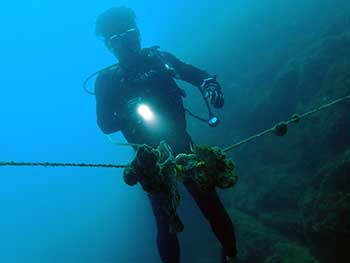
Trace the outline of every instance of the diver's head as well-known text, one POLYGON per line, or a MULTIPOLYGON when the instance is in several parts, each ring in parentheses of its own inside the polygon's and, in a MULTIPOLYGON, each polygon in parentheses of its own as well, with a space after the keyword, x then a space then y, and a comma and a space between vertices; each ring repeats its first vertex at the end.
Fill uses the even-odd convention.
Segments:
POLYGON ((135 21, 135 14, 133 10, 129 8, 125 7, 114 7, 109 9, 103 13, 97 18, 95 31, 97 36, 101 37, 109 50, 116 56, 120 63, 127 63, 140 53, 141 48, 140 37, 140 33, 135 21))

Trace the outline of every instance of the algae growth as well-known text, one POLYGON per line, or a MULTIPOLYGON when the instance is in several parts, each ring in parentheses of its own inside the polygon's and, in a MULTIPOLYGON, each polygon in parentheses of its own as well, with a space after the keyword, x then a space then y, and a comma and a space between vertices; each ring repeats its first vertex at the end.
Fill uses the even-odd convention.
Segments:
POLYGON ((155 148, 145 145, 140 146, 137 150, 136 157, 124 171, 124 180, 129 185, 133 185, 140 183, 143 189, 150 195, 166 195, 166 200, 164 207, 170 218, 169 232, 174 233, 181 232, 184 227, 180 219, 177 214, 176 210, 180 203, 180 195, 177 186, 178 182, 186 180, 192 180, 196 182, 203 191, 213 191, 215 187, 224 188, 233 187, 237 181, 237 175, 234 170, 235 167, 232 161, 226 158, 225 154, 217 147, 211 147, 203 145, 193 147, 192 152, 188 154, 184 153, 174 156, 169 146, 165 142, 161 142, 159 146, 155 148))

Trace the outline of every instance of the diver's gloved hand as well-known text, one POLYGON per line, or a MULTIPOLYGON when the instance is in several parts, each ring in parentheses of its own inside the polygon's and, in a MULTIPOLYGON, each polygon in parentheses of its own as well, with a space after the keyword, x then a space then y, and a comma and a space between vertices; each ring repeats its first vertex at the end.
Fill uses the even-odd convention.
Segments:
POLYGON ((210 78, 204 79, 201 85, 201 88, 204 94, 205 98, 209 100, 212 105, 216 108, 222 108, 224 104, 224 96, 221 90, 221 86, 219 84, 216 79, 216 77, 212 77, 210 78))

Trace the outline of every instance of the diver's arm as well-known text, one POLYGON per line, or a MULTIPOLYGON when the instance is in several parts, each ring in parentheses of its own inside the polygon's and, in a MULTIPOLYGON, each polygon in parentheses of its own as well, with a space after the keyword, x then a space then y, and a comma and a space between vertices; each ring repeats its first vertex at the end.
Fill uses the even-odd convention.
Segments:
POLYGON ((115 101, 113 101, 112 97, 107 94, 106 90, 108 84, 102 76, 97 78, 95 85, 96 103, 97 124, 104 134, 110 134, 121 130, 121 123, 118 119, 115 113, 115 104, 114 106, 115 101))
POLYGON ((180 79, 185 81, 199 88, 200 88, 204 80, 212 77, 210 74, 205 71, 191 65, 180 60, 170 53, 166 52, 161 52, 162 56, 165 60, 165 62, 170 64, 171 67, 173 67, 176 73, 180 79))
POLYGON ((167 52, 162 52, 162 55, 165 59, 165 63, 169 63, 174 70, 176 75, 175 76, 199 88, 204 95, 207 100, 216 108, 222 108, 224 105, 224 96, 222 92, 220 84, 216 81, 216 76, 212 76, 207 72, 197 68, 178 59, 173 55, 167 52))

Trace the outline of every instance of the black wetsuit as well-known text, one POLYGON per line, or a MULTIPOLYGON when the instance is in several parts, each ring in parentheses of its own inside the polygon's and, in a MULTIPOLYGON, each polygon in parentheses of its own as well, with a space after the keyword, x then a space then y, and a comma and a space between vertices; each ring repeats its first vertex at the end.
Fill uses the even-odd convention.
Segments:
MULTIPOLYGON (((208 73, 181 61, 169 53, 161 52, 154 48, 142 50, 141 56, 131 69, 126 70, 120 67, 104 71, 98 76, 95 85, 98 125, 105 134, 121 131, 129 143, 147 144, 153 146, 158 146, 159 142, 165 140, 171 147, 175 154, 190 151, 191 139, 186 130, 185 112, 182 99, 183 92, 174 81, 175 77, 190 83, 195 86, 199 87, 204 79, 211 77, 208 73), (148 124, 138 118, 135 107, 139 101, 151 106, 157 118, 155 124, 148 124)), ((189 180, 183 183, 209 222, 215 234, 223 246, 224 252, 227 256, 236 256, 236 245, 233 225, 216 192, 209 193, 201 191, 194 181, 189 180)), ((164 196, 149 196, 156 221, 158 230, 157 239, 157 244, 162 261, 168 263, 178 263, 180 259, 179 246, 177 236, 169 233, 169 219, 163 208, 164 196)))

